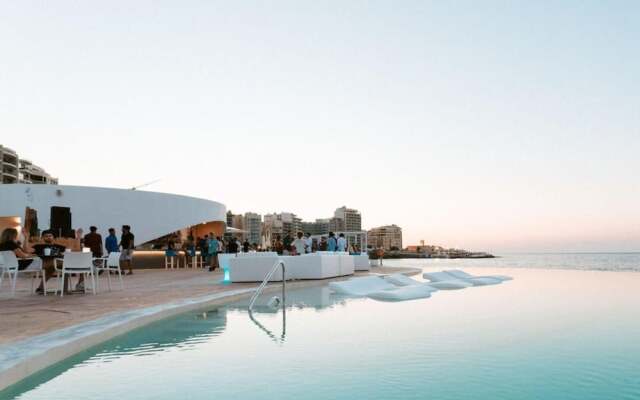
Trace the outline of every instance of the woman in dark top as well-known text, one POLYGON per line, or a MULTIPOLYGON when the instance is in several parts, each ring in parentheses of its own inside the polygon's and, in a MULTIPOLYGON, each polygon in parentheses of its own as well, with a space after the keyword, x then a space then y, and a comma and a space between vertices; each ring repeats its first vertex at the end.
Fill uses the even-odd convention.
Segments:
POLYGON ((23 258, 33 257, 33 255, 23 251, 17 241, 18 235, 18 231, 13 228, 6 228, 2 233, 0 237, 0 251, 13 251, 18 259, 18 270, 24 270, 31 264, 33 260, 31 259, 25 259, 23 258))

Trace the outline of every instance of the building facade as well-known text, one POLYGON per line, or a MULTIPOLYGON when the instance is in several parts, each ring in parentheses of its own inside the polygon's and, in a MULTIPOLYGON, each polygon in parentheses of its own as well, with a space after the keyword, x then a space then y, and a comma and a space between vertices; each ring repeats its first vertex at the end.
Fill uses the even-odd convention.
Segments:
POLYGON ((0 176, 1 178, 0 182, 6 184, 15 183, 19 183, 19 159, 17 153, 13 150, 6 147, 0 145, 0 176))
POLYGON ((301 222, 303 232, 308 233, 312 235, 319 235, 328 234, 330 230, 330 219, 316 219, 315 222, 301 222))
POLYGON ((368 245, 371 247, 376 248, 380 247, 386 250, 398 250, 402 249, 402 229, 396 225, 389 225, 375 228, 368 231, 368 245))
POLYGON ((260 245, 262 242, 262 216, 259 214, 250 212, 244 213, 244 229, 247 233, 245 235, 250 244, 260 245))
POLYGON ((353 232, 362 230, 361 223, 361 215, 359 211, 355 209, 351 209, 344 206, 335 210, 333 220, 336 225, 336 229, 330 229, 333 231, 348 231, 353 232))
POLYGON ((24 159, 20 159, 19 162, 20 166, 19 171, 19 175, 20 183, 37 184, 58 184, 58 179, 52 177, 42 168, 34 164, 29 160, 24 159))
POLYGON ((17 153, 13 150, 0 144, 0 183, 9 184, 15 183, 36 184, 57 184, 58 180, 52 177, 42 168, 25 159, 20 159, 17 153))

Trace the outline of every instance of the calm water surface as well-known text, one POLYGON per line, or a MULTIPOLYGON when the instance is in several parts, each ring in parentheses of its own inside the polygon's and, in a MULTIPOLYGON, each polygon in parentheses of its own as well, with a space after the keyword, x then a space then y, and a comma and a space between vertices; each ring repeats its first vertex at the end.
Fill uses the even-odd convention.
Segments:
POLYGON ((384 260, 385 264, 394 265, 409 265, 441 269, 457 267, 480 267, 503 268, 524 268, 557 269, 593 270, 608 271, 640 271, 640 253, 536 253, 500 254, 497 258, 489 259, 428 259, 384 260))
POLYGON ((333 296, 325 286, 289 291, 285 327, 281 312, 260 306, 253 322, 246 313, 246 304, 240 303, 192 312, 144 327, 84 352, 37 375, 0 394, 1 399, 228 399, 640 399, 640 273, 620 272, 544 270, 486 267, 465 269, 475 274, 497 272, 511 274, 516 280, 500 285, 434 293, 433 298, 396 303, 333 296))

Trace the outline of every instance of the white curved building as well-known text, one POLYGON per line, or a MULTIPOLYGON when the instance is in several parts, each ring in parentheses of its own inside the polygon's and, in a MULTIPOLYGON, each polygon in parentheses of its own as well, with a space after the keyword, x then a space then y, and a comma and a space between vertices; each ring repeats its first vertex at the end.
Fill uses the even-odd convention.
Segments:
POLYGON ((105 233, 111 226, 119 232, 122 225, 130 225, 136 239, 136 245, 144 243, 175 231, 190 227, 194 228, 198 234, 211 231, 219 234, 223 234, 226 215, 226 205, 214 201, 172 194, 126 189, 57 185, 0 184, 0 218, 7 220, 15 220, 18 216, 24 224, 26 207, 37 210, 39 230, 48 229, 50 225, 51 206, 70 208, 73 229, 82 229, 86 234, 90 226, 97 226, 100 232, 105 233))

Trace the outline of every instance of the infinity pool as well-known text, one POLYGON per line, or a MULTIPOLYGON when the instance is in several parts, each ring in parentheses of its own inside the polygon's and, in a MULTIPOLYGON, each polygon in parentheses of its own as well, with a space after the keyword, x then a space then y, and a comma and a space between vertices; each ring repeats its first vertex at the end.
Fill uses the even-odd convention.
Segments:
MULTIPOLYGON (((500 285, 438 292, 428 299, 394 303, 332 296, 326 285, 291 291, 287 295, 286 323, 281 312, 260 305, 251 320, 243 302, 192 312, 146 326, 97 346, 48 369, 1 393, 0 399, 358 399, 640 399, 640 274, 628 272, 548 271, 501 268, 497 271, 471 268, 467 272, 509 274, 516 279, 500 285)), ((260 299, 265 305, 270 294, 260 299)))

